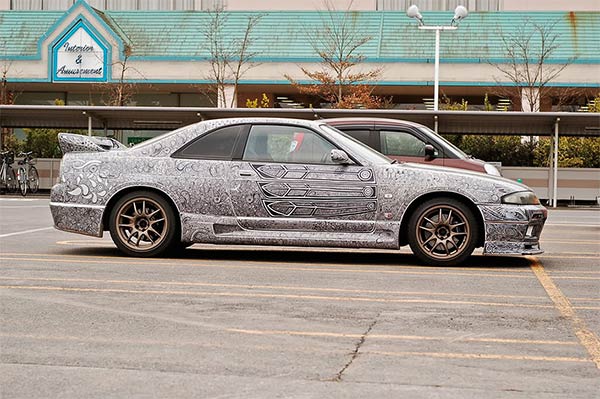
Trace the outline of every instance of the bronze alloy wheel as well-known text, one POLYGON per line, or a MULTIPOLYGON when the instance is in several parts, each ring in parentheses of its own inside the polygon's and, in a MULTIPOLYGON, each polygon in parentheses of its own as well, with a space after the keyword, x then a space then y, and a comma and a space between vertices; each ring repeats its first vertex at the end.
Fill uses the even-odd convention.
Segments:
POLYGON ((444 205, 440 205, 431 208, 418 219, 417 224, 419 230, 417 233, 418 242, 422 249, 427 252, 433 257, 441 259, 449 259, 459 255, 469 241, 471 232, 465 216, 461 211, 451 206, 444 205))
POLYGON ((149 257, 161 255, 173 248, 179 241, 179 221, 176 215, 174 206, 168 201, 165 195, 149 190, 141 190, 128 193, 119 198, 111 209, 108 221, 111 236, 115 244, 121 251, 130 256, 149 257))
POLYGON ((469 208, 462 203, 452 199, 438 199, 428 201, 419 207, 412 216, 409 229, 409 241, 411 248, 417 257, 427 263, 439 265, 451 265, 460 263, 468 257, 474 250, 478 232, 477 222, 469 208))
POLYGON ((169 227, 169 219, 164 205, 153 199, 146 196, 137 196, 123 203, 118 209, 115 216, 116 231, 120 242, 133 251, 140 252, 148 252, 158 247, 166 239, 169 227))

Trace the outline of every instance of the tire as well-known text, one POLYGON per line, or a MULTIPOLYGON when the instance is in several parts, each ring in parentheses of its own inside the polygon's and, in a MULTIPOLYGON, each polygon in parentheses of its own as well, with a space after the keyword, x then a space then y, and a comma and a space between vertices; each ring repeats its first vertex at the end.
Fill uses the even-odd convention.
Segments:
POLYGON ((109 228, 112 240, 121 251, 130 256, 141 257, 151 257, 163 254, 173 246, 176 235, 178 223, 174 212, 170 204, 159 194, 149 191, 137 191, 125 195, 117 201, 111 210, 109 217, 109 228))
POLYGON ((462 202, 449 198, 440 198, 426 201, 415 210, 409 219, 408 238, 409 244, 415 256, 423 263, 439 266, 453 266, 464 262, 472 253, 476 246, 480 228, 472 211, 462 202))
POLYGON ((9 167, 7 171, 7 174, 6 179, 7 177, 6 185, 6 189, 8 193, 13 193, 17 191, 18 184, 16 174, 15 175, 14 169, 9 167))
POLYGON ((33 166, 31 166, 29 170, 28 178, 28 182, 30 193, 34 194, 38 191, 39 187, 39 175, 37 169, 33 166))
POLYGON ((28 187, 25 169, 23 167, 19 167, 17 174, 17 178, 19 190, 22 196, 26 196, 28 187))

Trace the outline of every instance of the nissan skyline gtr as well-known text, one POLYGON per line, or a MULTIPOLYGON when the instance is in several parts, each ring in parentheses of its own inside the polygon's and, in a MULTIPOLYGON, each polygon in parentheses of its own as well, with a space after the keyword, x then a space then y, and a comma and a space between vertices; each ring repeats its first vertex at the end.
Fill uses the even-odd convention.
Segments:
POLYGON ((61 133, 58 141, 64 154, 59 181, 52 189, 50 206, 56 229, 98 237, 108 230, 116 246, 128 256, 151 257, 182 249, 194 243, 397 249, 408 244, 416 257, 423 263, 435 265, 455 265, 465 261, 477 247, 483 247, 483 254, 533 255, 541 253, 539 238, 548 213, 533 192, 526 186, 500 177, 451 168, 393 161, 348 135, 320 121, 268 118, 238 118, 205 121, 181 128, 128 148, 113 139, 61 133))

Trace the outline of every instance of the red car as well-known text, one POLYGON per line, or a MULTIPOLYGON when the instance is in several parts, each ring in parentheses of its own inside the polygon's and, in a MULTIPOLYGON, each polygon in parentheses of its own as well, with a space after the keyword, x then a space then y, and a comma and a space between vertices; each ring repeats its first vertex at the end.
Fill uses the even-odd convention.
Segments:
POLYGON ((346 133, 391 158, 401 161, 436 165, 470 170, 499 176, 500 172, 494 165, 471 157, 454 145, 427 127, 417 123, 401 120, 377 118, 337 118, 323 120, 328 124, 346 133))

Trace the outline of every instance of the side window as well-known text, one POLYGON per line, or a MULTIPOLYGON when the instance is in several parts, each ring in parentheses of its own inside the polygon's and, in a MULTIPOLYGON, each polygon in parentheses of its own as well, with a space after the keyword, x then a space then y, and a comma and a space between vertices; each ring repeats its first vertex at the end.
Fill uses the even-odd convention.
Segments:
POLYGON ((382 131, 380 132, 381 146, 381 152, 387 155, 402 156, 425 157, 425 142, 416 137, 411 133, 399 131, 382 131))
POLYGON ((370 136, 370 131, 368 130, 347 130, 342 127, 343 128, 337 128, 340 130, 363 143, 367 145, 371 145, 369 140, 370 136))
POLYGON ((174 157, 183 158, 216 159, 231 159, 236 142, 244 125, 235 125, 221 128, 200 137, 183 147, 174 154, 174 157))
POLYGON ((243 156, 243 160, 248 161, 300 163, 325 164, 333 164, 330 156, 331 150, 337 148, 311 130, 299 127, 275 125, 254 125, 250 130, 243 156))

